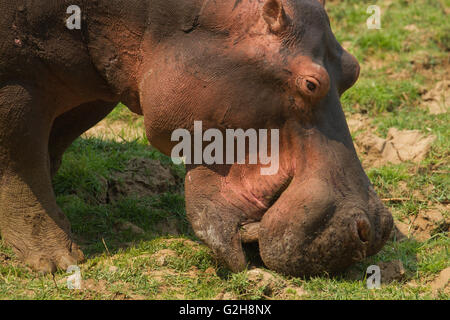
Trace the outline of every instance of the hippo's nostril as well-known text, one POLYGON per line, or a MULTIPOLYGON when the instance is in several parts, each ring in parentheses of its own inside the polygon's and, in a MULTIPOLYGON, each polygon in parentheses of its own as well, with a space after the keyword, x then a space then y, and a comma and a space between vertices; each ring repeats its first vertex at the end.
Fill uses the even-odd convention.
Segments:
POLYGON ((368 219, 358 219, 356 223, 357 230, 359 238, 363 243, 368 243, 370 239, 371 234, 371 230, 370 223, 366 220, 368 219))

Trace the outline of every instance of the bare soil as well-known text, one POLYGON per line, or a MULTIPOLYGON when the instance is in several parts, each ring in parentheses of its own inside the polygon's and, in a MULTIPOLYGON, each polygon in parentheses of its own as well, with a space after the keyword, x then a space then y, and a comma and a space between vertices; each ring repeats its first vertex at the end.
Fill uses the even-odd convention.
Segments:
POLYGON ((441 212, 449 212, 449 206, 436 207, 426 211, 420 212, 417 216, 409 217, 403 221, 396 221, 394 230, 392 235, 398 242, 406 238, 413 238, 421 242, 425 241, 431 238, 434 234, 443 232, 448 234, 450 230, 450 217, 445 217, 441 212))
POLYGON ((386 139, 382 138, 375 134, 375 130, 368 117, 360 114, 350 116, 348 120, 349 127, 352 133, 360 133, 356 136, 355 147, 357 152, 363 156, 363 165, 366 167, 377 167, 385 165, 389 163, 394 164, 410 161, 417 163, 425 159, 430 150, 432 145, 436 138, 434 135, 425 135, 417 130, 399 130, 395 128, 390 128, 387 135, 386 139), (365 132, 358 132, 364 128, 365 132))
POLYGON ((156 160, 140 158, 130 160, 123 172, 118 171, 114 173, 108 182, 108 187, 107 196, 110 203, 116 201, 126 196, 135 196, 139 198, 147 196, 153 196, 170 191, 177 187, 177 182, 174 176, 169 169, 162 166, 160 162, 156 160))

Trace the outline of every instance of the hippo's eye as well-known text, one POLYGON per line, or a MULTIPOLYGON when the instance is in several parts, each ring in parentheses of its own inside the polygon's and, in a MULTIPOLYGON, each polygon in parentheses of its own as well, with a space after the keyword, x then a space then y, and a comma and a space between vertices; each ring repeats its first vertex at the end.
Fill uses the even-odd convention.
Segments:
POLYGON ((297 88, 303 95, 314 98, 320 95, 321 87, 320 83, 318 80, 311 76, 299 76, 296 81, 296 84, 297 88))
POLYGON ((294 61, 289 63, 289 70, 292 70, 293 77, 288 77, 291 88, 295 90, 301 96, 306 99, 311 103, 317 103, 318 101, 326 96, 330 88, 330 77, 325 67, 317 63, 312 62, 309 58, 301 56, 294 61))
POLYGON ((313 92, 314 90, 315 92, 316 86, 313 82, 306 80, 307 86, 308 89, 313 92))

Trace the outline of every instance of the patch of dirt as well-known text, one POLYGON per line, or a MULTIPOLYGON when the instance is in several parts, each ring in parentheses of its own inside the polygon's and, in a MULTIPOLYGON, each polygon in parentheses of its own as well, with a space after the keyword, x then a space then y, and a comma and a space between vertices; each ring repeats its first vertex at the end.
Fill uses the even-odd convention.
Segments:
POLYGON ((368 154, 369 156, 373 156, 382 157, 382 153, 384 148, 386 144, 386 140, 377 136, 371 132, 367 132, 358 136, 357 143, 360 148, 363 152, 368 154))
POLYGON ((163 282, 166 277, 171 276, 175 276, 178 274, 177 273, 170 269, 162 269, 160 270, 152 270, 146 271, 142 274, 149 276, 152 280, 154 280, 158 282, 163 282))
MULTIPOLYGON (((17 256, 13 255, 12 256, 8 254, 1 252, 0 253, 0 266, 2 265, 13 268, 23 268, 27 272, 32 273, 34 272, 28 265, 23 263, 17 256)), ((1 243, 1 238, 0 241, 1 243)))
POLYGON ((302 288, 303 287, 291 286, 287 286, 283 291, 282 298, 288 298, 292 299, 292 298, 296 299, 300 299, 306 295, 307 295, 307 291, 302 288))
POLYGON ((158 294, 156 297, 157 300, 167 299, 164 294, 171 291, 175 299, 186 299, 183 293, 172 292, 181 289, 175 284, 168 284, 167 281, 172 281, 166 278, 171 278, 188 277, 192 279, 198 279, 201 273, 194 265, 186 272, 178 272, 172 269, 168 268, 164 268, 157 270, 149 270, 142 273, 147 276, 152 280, 159 282, 160 284, 158 288, 158 294))
POLYGON ((371 57, 371 58, 363 62, 363 64, 362 64, 365 69, 374 70, 378 70, 384 68, 388 63, 386 62, 390 60, 388 59, 379 59, 371 57))
MULTIPOLYGON (((406 80, 411 78, 411 72, 405 69, 398 71, 394 71, 394 69, 392 68, 390 68, 386 70, 386 73, 390 79, 399 80, 406 80)), ((408 101, 409 101, 408 97, 405 93, 403 96, 407 102, 408 101)))
POLYGON ((436 85, 430 90, 426 90, 422 96, 422 107, 428 110, 430 114, 440 114, 445 113, 449 111, 450 99, 450 80, 444 80, 436 83, 436 85))
POLYGON ((351 41, 345 41, 341 43, 341 46, 347 51, 349 51, 351 48, 353 44, 351 41))
POLYGON ((201 272, 196 266, 192 266, 189 270, 185 275, 189 276, 191 278, 198 278, 201 273, 201 272))
POLYGON ((103 280, 86 279, 81 282, 82 289, 87 290, 93 291, 102 294, 107 294, 111 292, 109 291, 108 291, 110 283, 108 281, 104 280, 103 280))
POLYGON ((425 50, 416 51, 409 61, 411 65, 414 73, 420 73, 424 77, 432 81, 433 85, 438 81, 442 80, 445 75, 448 68, 449 59, 447 58, 442 59, 438 57, 430 55, 430 53, 425 50))
POLYGON ((412 24, 405 26, 403 29, 408 31, 415 32, 419 31, 419 29, 415 24, 412 24))
POLYGON ((386 139, 381 138, 370 132, 358 135, 356 138, 357 151, 361 152, 365 155, 363 163, 366 166, 373 166, 375 167, 384 165, 388 163, 396 164, 408 161, 417 162, 415 163, 422 161, 430 151, 432 144, 436 138, 434 135, 426 136, 417 130, 399 130, 395 128, 390 128, 386 139))
POLYGON ((151 196, 167 192, 177 187, 177 181, 170 171, 170 170, 161 165, 159 161, 150 159, 140 158, 136 158, 129 161, 124 171, 120 172, 118 171, 114 173, 109 181, 107 195, 110 202, 116 201, 125 196, 133 195, 138 197, 151 196))
POLYGON ((410 225, 405 223, 401 221, 396 221, 395 220, 393 229, 391 233, 390 240, 399 242, 403 241, 408 238, 408 237, 410 230, 410 225))
POLYGON ((263 295, 271 296, 282 287, 285 285, 283 280, 262 269, 256 268, 247 272, 247 277, 248 281, 255 285, 258 289, 259 288, 263 289, 263 295))
MULTIPOLYGON (((347 123, 349 127, 351 133, 355 133, 363 129, 366 130, 370 127, 371 127, 371 121, 369 117, 360 113, 358 113, 347 116, 347 123)), ((359 108, 358 105, 357 108, 359 108)))
POLYGON ((233 293, 229 292, 221 292, 213 299, 216 300, 238 300, 238 299, 233 293))
POLYGON ((438 277, 430 283, 430 285, 435 295, 440 291, 442 291, 446 294, 450 294, 450 267, 449 267, 440 272, 440 273, 438 277))
POLYGON ((4 264, 9 263, 9 262, 11 259, 11 257, 10 257, 4 253, 0 252, 0 264, 4 264))
POLYGON ((109 272, 111 273, 115 273, 120 269, 116 266, 110 266, 108 269, 109 272))
POLYGON ((395 221, 395 226, 390 239, 396 239, 397 241, 401 241, 407 238, 413 238, 421 242, 430 239, 434 234, 442 232, 449 233, 450 231, 450 218, 443 215, 440 211, 449 211, 448 205, 446 206, 437 207, 426 211, 420 212, 417 216, 411 217, 406 221, 395 221))
POLYGON ((394 281, 399 281, 399 282, 405 279, 406 278, 406 274, 405 269, 402 262, 399 260, 393 260, 395 261, 383 262, 379 263, 378 266, 380 267, 381 275, 381 282, 382 284, 386 284, 390 283, 394 281))
POLYGON ((174 250, 168 249, 163 249, 152 255, 151 258, 155 261, 158 266, 166 266, 171 258, 177 257, 178 256, 176 252, 174 250))
POLYGON ((88 279, 82 281, 82 290, 94 292, 103 296, 110 296, 112 295, 111 299, 116 300, 143 300, 147 299, 146 297, 138 294, 133 293, 133 289, 131 285, 123 281, 119 281, 111 283, 105 280, 100 280, 88 279), (113 291, 112 286, 120 285, 122 288, 118 291, 113 291))
POLYGON ((444 217, 439 209, 435 208, 419 214, 412 220, 412 234, 416 239, 420 241, 424 241, 428 239, 436 233, 441 232, 450 232, 450 219, 444 217))
POLYGON ((436 138, 435 136, 424 136, 419 130, 405 130, 401 131, 395 128, 391 128, 388 132, 386 143, 383 149, 382 154, 383 160, 394 164, 408 161, 419 162, 423 160, 430 150, 432 144, 436 138))
POLYGON ((395 78, 398 73, 397 71, 390 67, 389 66, 391 61, 395 61, 398 60, 398 54, 392 53, 387 53, 382 57, 376 57, 372 56, 370 57, 365 57, 363 61, 360 61, 362 70, 367 73, 367 71, 384 69, 385 67, 384 74, 390 77, 395 78))

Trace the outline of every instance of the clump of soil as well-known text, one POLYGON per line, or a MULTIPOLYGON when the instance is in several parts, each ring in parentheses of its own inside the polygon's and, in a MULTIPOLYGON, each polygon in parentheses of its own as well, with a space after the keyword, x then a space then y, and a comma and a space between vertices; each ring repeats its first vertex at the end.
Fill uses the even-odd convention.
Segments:
POLYGON ((213 299, 216 300, 238 300, 238 299, 233 293, 229 292, 221 292, 213 299))
POLYGON ((133 288, 127 283, 122 281, 118 281, 111 283, 103 279, 99 280, 93 279, 87 279, 82 281, 82 290, 85 291, 87 296, 89 297, 91 293, 96 293, 102 296, 109 296, 113 300, 145 300, 147 297, 133 293, 133 288), (111 291, 111 287, 119 285, 123 288, 119 291, 111 291))
MULTIPOLYGON (((381 284, 388 284, 392 282, 396 281, 400 282, 406 279, 406 271, 403 264, 400 260, 392 260, 394 261, 382 262, 377 263, 377 265, 380 269, 381 279, 381 284)), ((355 281, 359 281, 364 280, 364 276, 367 276, 366 271, 362 270, 360 266, 353 266, 348 268, 344 274, 343 273, 344 278, 350 280, 355 281)))
POLYGON ((386 284, 390 283, 394 281, 401 281, 405 279, 406 275, 405 269, 402 262, 399 260, 393 260, 395 261, 383 262, 379 263, 378 265, 380 269, 381 275, 381 282, 382 284, 386 284))
POLYGON ((110 284, 109 282, 105 280, 100 280, 88 279, 82 281, 82 289, 87 290, 88 290, 104 294, 109 292, 108 288, 109 288, 110 284))
POLYGON ((396 221, 394 229, 390 239, 394 240, 401 241, 407 238, 413 238, 419 241, 425 241, 431 238, 434 234, 443 232, 448 233, 450 230, 450 219, 443 216, 440 208, 433 208, 423 212, 419 212, 418 216, 410 217, 405 221, 396 221))
POLYGON ((420 241, 424 241, 428 239, 436 233, 441 232, 450 232, 450 223, 449 219, 445 219, 444 217, 438 209, 432 209, 416 216, 412 221, 412 233, 415 238, 420 241))
POLYGON ((436 138, 434 135, 426 136, 417 130, 399 130, 395 128, 390 128, 386 139, 381 138, 370 132, 363 134, 361 134, 356 138, 357 150, 365 154, 364 161, 364 165, 369 166, 381 166, 389 163, 396 164, 408 161, 417 162, 424 160, 436 138))
POLYGON ((158 266, 166 266, 171 258, 177 257, 178 256, 176 252, 174 250, 168 249, 163 249, 152 255, 152 260, 154 260, 158 266))
POLYGON ((422 106, 428 110, 430 114, 440 114, 448 112, 450 103, 450 80, 444 80, 436 83, 435 87, 430 90, 425 92, 425 93, 422 97, 423 103, 422 101, 422 106))
POLYGON ((371 122, 368 116, 358 113, 357 113, 347 117, 347 123, 351 132, 354 133, 364 129, 365 130, 366 130, 371 127, 371 122))
POLYGON ((143 272, 143 274, 148 276, 153 280, 157 281, 158 282, 163 282, 166 277, 175 276, 177 276, 177 274, 174 270, 167 268, 162 268, 164 269, 156 270, 148 270, 143 272))
POLYGON ((439 276, 434 280, 430 283, 430 285, 435 295, 440 291, 442 291, 446 294, 450 294, 450 267, 448 267, 440 272, 439 276))
POLYGON ((247 272, 247 277, 248 281, 255 285, 258 289, 259 288, 263 289, 263 294, 268 296, 272 296, 277 290, 284 286, 284 282, 281 278, 277 277, 270 273, 262 269, 256 268, 247 272))
POLYGON ((308 294, 306 290, 301 287, 293 286, 289 286, 289 287, 284 288, 282 297, 285 298, 290 298, 299 299, 308 294))
POLYGON ((356 133, 360 132, 355 139, 355 146, 357 153, 363 155, 363 165, 369 167, 375 167, 382 166, 389 163, 396 164, 408 161, 417 162, 424 160, 430 150, 432 145, 436 138, 434 135, 427 136, 417 130, 399 130, 396 128, 390 128, 387 135, 386 139, 379 137, 374 133, 375 129, 367 115, 359 114, 353 114, 346 119, 351 133, 356 133))
POLYGON ((118 171, 113 174, 112 175, 108 183, 108 190, 107 195, 110 202, 116 201, 125 196, 135 196, 139 197, 152 196, 170 191, 176 188, 177 182, 170 170, 161 165, 159 161, 150 159, 140 158, 136 158, 131 160, 130 160, 123 172, 118 171))
POLYGON ((408 238, 410 227, 409 225, 401 221, 395 221, 393 229, 391 233, 390 240, 399 242, 403 241, 408 238))

